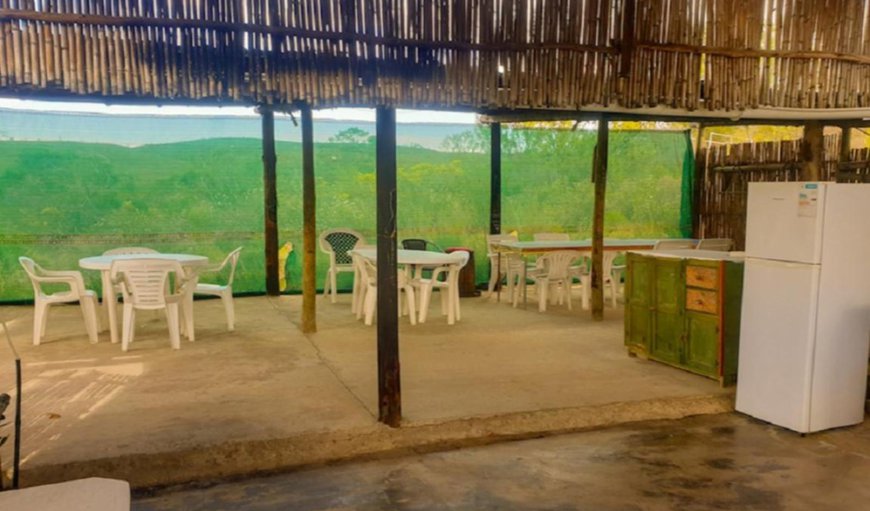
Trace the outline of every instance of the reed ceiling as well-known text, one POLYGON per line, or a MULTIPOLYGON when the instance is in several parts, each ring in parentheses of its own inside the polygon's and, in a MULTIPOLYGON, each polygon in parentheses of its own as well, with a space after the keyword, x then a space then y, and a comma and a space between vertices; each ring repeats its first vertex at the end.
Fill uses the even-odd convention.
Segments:
POLYGON ((193 102, 291 105, 304 100, 316 107, 389 105, 412 108, 503 109, 578 109, 592 105, 628 108, 665 107, 686 111, 717 111, 776 107, 809 109, 870 108, 870 0, 400 0, 0 0, 0 96, 61 98, 88 97, 111 102, 193 102))

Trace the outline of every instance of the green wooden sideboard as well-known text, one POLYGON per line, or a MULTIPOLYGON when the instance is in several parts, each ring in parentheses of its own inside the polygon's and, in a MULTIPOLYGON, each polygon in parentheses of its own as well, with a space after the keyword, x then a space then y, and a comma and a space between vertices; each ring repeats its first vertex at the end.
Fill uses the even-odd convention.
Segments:
POLYGON ((716 252, 684 250, 630 252, 627 256, 625 299, 625 344, 630 355, 658 361, 718 380, 722 386, 735 384, 737 372, 741 301, 743 281, 743 263, 739 258, 716 252))

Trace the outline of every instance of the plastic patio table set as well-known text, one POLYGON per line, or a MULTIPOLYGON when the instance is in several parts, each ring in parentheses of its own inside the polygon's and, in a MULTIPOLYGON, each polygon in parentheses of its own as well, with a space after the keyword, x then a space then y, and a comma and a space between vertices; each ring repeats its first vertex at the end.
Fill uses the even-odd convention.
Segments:
MULTIPOLYGON (((193 294, 219 295, 225 306, 228 330, 234 330, 234 316, 232 296, 232 282, 241 247, 231 252, 220 265, 209 266, 207 257, 189 254, 162 253, 142 247, 128 247, 107 251, 103 255, 81 258, 79 264, 82 269, 101 271, 103 307, 107 316, 111 342, 118 343, 117 295, 122 295, 124 315, 121 339, 122 350, 126 352, 133 339, 135 320, 135 310, 154 310, 165 309, 172 348, 180 349, 180 337, 182 332, 190 341, 194 341, 193 294), (229 277, 226 284, 198 283, 199 273, 220 272, 229 265, 229 277)), ((91 343, 97 342, 99 326, 95 292, 86 289, 80 271, 52 271, 43 269, 30 258, 22 256, 19 260, 30 278, 34 288, 35 300, 33 343, 38 345, 45 334, 48 308, 54 304, 76 302, 80 303, 91 343), (41 288, 45 284, 66 284, 70 289, 49 294, 41 288)))
MULTIPOLYGON (((405 295, 405 304, 411 324, 425 323, 433 289, 439 289, 442 303, 442 313, 447 316, 448 325, 452 325, 461 318, 458 283, 459 272, 468 262, 469 252, 459 251, 450 254, 430 251, 397 249, 397 264, 405 267, 407 271, 399 271, 398 290, 405 295), (424 279, 422 273, 424 269, 434 270, 430 277, 424 279), (446 276, 444 282, 437 279, 442 273, 446 276), (417 314, 417 301, 419 297, 419 318, 417 314), (419 291, 420 297, 416 296, 415 288, 419 291)), ((376 273, 377 251, 375 247, 366 246, 348 251, 354 259, 354 275, 352 312, 356 313, 358 318, 364 315, 366 325, 372 324, 376 301, 376 273)))
MULTIPOLYGON (((522 290, 523 303, 526 302, 526 284, 528 267, 523 258, 528 255, 544 255, 557 259, 564 259, 563 278, 579 277, 582 284, 581 305, 583 309, 589 309, 591 276, 587 272, 567 267, 574 260, 591 257, 592 240, 569 240, 566 234, 559 234, 549 238, 546 233, 532 241, 518 241, 515 235, 488 235, 489 258, 492 265, 492 273, 489 284, 489 295, 496 291, 496 300, 500 301, 501 286, 496 285, 500 277, 506 276, 508 281, 508 292, 515 307, 519 300, 519 290, 522 290), (572 269, 578 274, 572 276, 572 269)), ((611 300, 615 308, 618 283, 618 277, 614 274, 621 269, 612 265, 616 254, 634 250, 647 250, 657 248, 693 248, 699 240, 689 239, 605 239, 603 244, 604 256, 604 282, 611 287, 611 300)), ((546 307, 546 294, 539 299, 539 309, 543 311, 546 307)), ((549 276, 540 277, 536 275, 536 279, 546 281, 549 276)), ((570 309, 570 295, 567 301, 570 309)), ((543 291, 550 286, 545 284, 543 291)))

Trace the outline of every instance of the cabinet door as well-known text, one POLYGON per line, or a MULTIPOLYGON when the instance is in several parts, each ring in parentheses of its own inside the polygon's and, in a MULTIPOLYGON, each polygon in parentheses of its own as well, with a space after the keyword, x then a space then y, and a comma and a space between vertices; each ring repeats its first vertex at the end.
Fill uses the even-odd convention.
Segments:
POLYGON ((678 259, 658 258, 655 262, 654 282, 653 327, 651 342, 650 354, 660 360, 675 364, 681 364, 682 340, 684 325, 684 292, 683 261, 678 259))
POLYGON ((713 377, 719 377, 719 318, 713 315, 695 312, 687 312, 686 353, 686 366, 698 372, 713 377))
POLYGON ((626 346, 641 348, 645 352, 649 351, 649 340, 651 328, 652 282, 652 276, 654 271, 653 259, 635 254, 628 254, 625 294, 626 298, 625 341, 626 346))

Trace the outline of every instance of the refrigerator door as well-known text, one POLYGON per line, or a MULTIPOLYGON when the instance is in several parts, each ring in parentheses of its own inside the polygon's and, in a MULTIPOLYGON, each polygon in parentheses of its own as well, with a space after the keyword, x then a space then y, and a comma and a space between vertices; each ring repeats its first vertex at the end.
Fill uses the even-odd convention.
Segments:
POLYGON ((870 184, 833 184, 828 187, 821 270, 811 405, 810 429, 814 431, 863 422, 867 377, 868 344, 870 346, 870 265, 867 258, 870 251, 870 211, 870 184))
POLYGON ((816 264, 820 263, 826 187, 826 183, 782 182, 750 183, 748 189, 746 239, 746 256, 749 257, 816 264))
POLYGON ((736 403, 736 410, 766 421, 800 432, 808 432, 809 423, 813 352, 820 267, 816 265, 783 262, 747 258, 745 264, 736 403))

